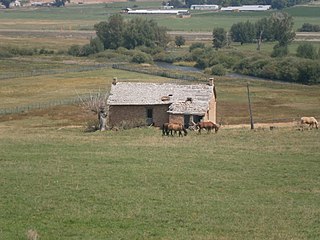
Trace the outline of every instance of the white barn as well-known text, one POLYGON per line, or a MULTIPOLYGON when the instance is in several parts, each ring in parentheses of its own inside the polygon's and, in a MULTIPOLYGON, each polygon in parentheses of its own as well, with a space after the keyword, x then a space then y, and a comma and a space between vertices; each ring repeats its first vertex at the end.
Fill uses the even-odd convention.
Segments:
POLYGON ((131 9, 126 12, 129 14, 176 14, 174 15, 183 14, 189 14, 189 11, 187 10, 160 10, 162 9, 156 10, 131 10, 131 9))
POLYGON ((219 10, 224 11, 266 11, 270 9, 271 9, 271 5, 244 5, 242 6, 235 6, 223 7, 219 10))
POLYGON ((219 10, 219 6, 217 5, 191 5, 190 8, 192 10, 219 10))

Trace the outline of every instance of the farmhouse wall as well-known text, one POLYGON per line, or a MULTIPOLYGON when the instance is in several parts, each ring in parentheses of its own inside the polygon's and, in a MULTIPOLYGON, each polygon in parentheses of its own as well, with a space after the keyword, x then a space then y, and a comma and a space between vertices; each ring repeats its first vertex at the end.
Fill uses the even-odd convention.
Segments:
POLYGON ((152 109, 152 111, 153 119, 152 119, 155 126, 162 126, 163 124, 164 123, 169 121, 169 116, 167 112, 168 108, 168 105, 114 105, 110 105, 109 108, 108 120, 108 124, 110 127, 117 126, 123 121, 139 121, 143 120, 147 121, 147 113, 148 109, 152 109))
POLYGON ((212 122, 216 123, 216 101, 214 97, 210 100, 209 105, 209 112, 208 110, 205 117, 208 121, 212 121, 212 122))
POLYGON ((179 123, 184 124, 184 115, 182 114, 170 114, 169 117, 169 122, 172 123, 179 123))

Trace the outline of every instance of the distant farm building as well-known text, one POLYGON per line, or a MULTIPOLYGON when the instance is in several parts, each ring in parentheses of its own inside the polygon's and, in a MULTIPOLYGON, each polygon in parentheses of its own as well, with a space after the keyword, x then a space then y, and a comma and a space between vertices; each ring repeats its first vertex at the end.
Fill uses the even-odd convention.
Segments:
POLYGON ((270 9, 271 9, 271 5, 245 5, 241 6, 237 6, 223 7, 219 10, 224 11, 231 11, 235 12, 246 11, 266 11, 270 9))
POLYGON ((219 6, 217 5, 191 5, 190 8, 192 10, 212 10, 214 11, 219 10, 219 6))
POLYGON ((109 107, 108 124, 111 127, 119 125, 123 122, 144 121, 149 125, 160 126, 167 122, 183 123, 187 128, 190 123, 205 120, 216 122, 216 90, 212 79, 209 84, 203 84, 183 85, 167 83, 148 83, 126 82, 113 82, 107 103, 109 107))
POLYGON ((148 10, 140 9, 142 10, 133 10, 129 8, 127 8, 126 11, 127 14, 165 14, 184 15, 182 14, 186 15, 190 14, 188 10, 184 10, 166 9, 148 10))

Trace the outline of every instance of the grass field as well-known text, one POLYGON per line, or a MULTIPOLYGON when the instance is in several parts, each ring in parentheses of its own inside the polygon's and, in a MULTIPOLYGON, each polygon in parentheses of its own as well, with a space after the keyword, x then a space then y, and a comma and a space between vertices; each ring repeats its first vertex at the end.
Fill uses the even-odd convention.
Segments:
MULTIPOLYGON (((99 132, 87 132, 86 127, 96 119, 95 115, 84 110, 77 104, 63 104, 64 101, 99 91, 108 91, 113 77, 117 77, 118 81, 185 82, 161 77, 112 69, 107 66, 93 70, 78 70, 82 67, 97 65, 94 58, 75 58, 60 54, 0 59, 0 75, 22 74, 13 78, 0 78, 0 109, 14 109, 27 106, 40 106, 59 101, 60 105, 27 110, 18 114, 0 115, 0 239, 27 239, 26 234, 29 229, 37 230, 41 239, 171 239, 192 240, 219 239, 223 240, 274 239, 320 239, 320 174, 319 130, 300 130, 297 125, 277 127, 272 131, 268 128, 278 122, 295 122, 303 115, 315 116, 320 120, 320 86, 308 86, 245 78, 216 77, 218 121, 225 124, 217 134, 199 134, 190 131, 187 137, 162 137, 159 128, 138 128, 127 130, 99 132), (246 83, 250 83, 251 98, 255 123, 267 123, 266 127, 256 127, 253 132, 246 128, 231 128, 228 124, 249 124, 247 92, 246 83), (43 74, 30 76, 30 72, 39 72, 43 74)), ((55 29, 60 30, 91 29, 94 23, 107 18, 108 14, 120 10, 124 3, 103 5, 77 6, 55 9, 0 10, 0 29, 55 29)), ((71 44, 86 44, 88 39, 76 36, 63 37, 50 35, 33 36, 29 35, 0 35, 0 47, 10 46, 65 51, 71 44)), ((218 16, 210 13, 197 13, 190 19, 195 19, 194 23, 186 25, 189 19, 158 18, 161 25, 173 24, 176 29, 197 29, 203 25, 204 30, 218 24, 231 25, 237 18, 231 19, 228 14, 218 16)), ((312 23, 319 18, 317 10, 311 14, 308 10, 295 12, 301 21, 312 23)), ((241 51, 255 51, 255 45, 234 46, 241 51)), ((263 44, 262 54, 268 54, 272 49, 272 44, 263 44)), ((245 14, 240 19, 256 19, 260 16, 245 14)), ((290 47, 290 54, 298 46, 295 42, 290 47)), ((184 46, 177 51, 185 51, 189 46, 184 46)))
MULTIPOLYGON (((160 8, 161 2, 139 2, 137 3, 119 3, 101 4, 79 5, 71 5, 64 8, 39 8, 0 10, 0 29, 8 29, 12 28, 23 29, 52 29, 93 30, 93 25, 101 21, 107 20, 110 15, 120 12, 122 8, 129 7, 136 5, 140 8, 160 8)), ((196 11, 191 13, 193 17, 184 19, 165 15, 139 16, 157 20, 159 25, 167 27, 169 30, 180 31, 211 31, 215 27, 223 27, 229 30, 233 23, 246 21, 248 20, 254 22, 264 17, 270 16, 275 11, 261 12, 257 13, 251 12, 230 13, 220 12, 210 12, 196 11)), ((320 6, 312 6, 310 7, 300 6, 291 8, 284 10, 294 17, 294 29, 300 28, 303 23, 319 24, 320 10, 320 6)), ((137 16, 122 15, 129 19, 137 16)))
POLYGON ((63 128, 58 120, 53 121, 49 116, 35 116, 23 119, 0 122, 0 190, 1 194, 0 239, 25 239, 26 230, 35 229, 43 239, 228 239, 318 239, 320 231, 319 173, 320 163, 319 141, 320 131, 299 131, 295 128, 281 128, 271 131, 239 129, 235 130, 222 129, 216 134, 197 134, 192 132, 186 137, 162 137, 158 129, 150 128, 134 129, 125 131, 85 133, 82 128, 63 128))
MULTIPOLYGON (((304 115, 311 115, 316 117, 320 117, 320 111, 318 104, 320 101, 320 86, 305 86, 297 84, 291 84, 274 82, 265 80, 251 80, 244 78, 235 79, 226 77, 216 77, 216 82, 218 98, 218 120, 226 124, 235 124, 248 123, 249 119, 248 114, 248 104, 246 88, 247 82, 250 82, 254 116, 257 122, 289 122, 294 121, 304 115)), ((119 81, 135 81, 166 82, 171 81, 185 83, 181 80, 175 80, 149 75, 117 70, 107 67, 105 68, 89 71, 73 72, 69 72, 54 74, 47 74, 38 76, 22 77, 6 79, 1 80, 0 93, 0 109, 9 109, 33 107, 39 105, 45 105, 59 101, 77 99, 79 95, 84 95, 99 91, 108 91, 113 77, 118 77, 119 81)), ((25 60, 22 65, 12 63, 11 71, 29 72, 30 67, 34 69, 43 69, 48 66, 48 70, 61 67, 61 69, 76 68, 78 65, 71 64, 67 65, 57 61, 54 65, 44 61, 29 61, 25 60)), ((6 64, 10 64, 4 60, 3 63, 5 69, 6 64)))

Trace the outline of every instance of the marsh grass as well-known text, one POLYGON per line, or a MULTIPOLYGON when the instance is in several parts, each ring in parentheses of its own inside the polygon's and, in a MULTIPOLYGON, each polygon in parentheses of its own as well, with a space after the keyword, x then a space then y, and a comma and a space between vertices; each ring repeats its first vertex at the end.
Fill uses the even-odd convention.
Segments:
POLYGON ((22 239, 27 229, 36 229, 43 239, 235 239, 316 239, 320 230, 318 222, 320 216, 319 191, 319 131, 298 131, 294 128, 280 128, 272 131, 260 129, 255 131, 244 129, 227 130, 223 129, 217 134, 199 134, 192 132, 186 137, 162 137, 160 129, 150 128, 138 128, 129 130, 86 133, 81 129, 69 128, 61 129, 46 117, 0 123, 0 165, 1 181, 0 190, 2 194, 0 201, 2 212, 0 219, 2 239, 22 239))

